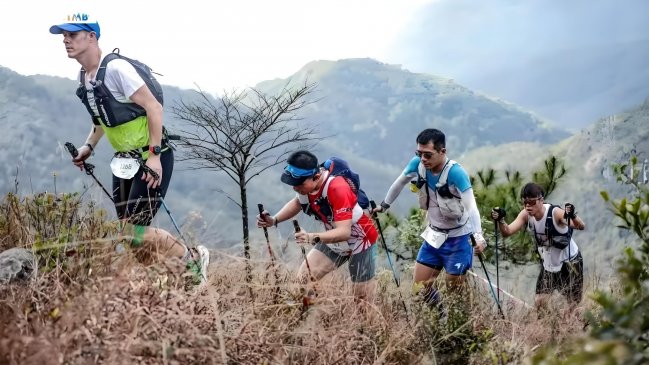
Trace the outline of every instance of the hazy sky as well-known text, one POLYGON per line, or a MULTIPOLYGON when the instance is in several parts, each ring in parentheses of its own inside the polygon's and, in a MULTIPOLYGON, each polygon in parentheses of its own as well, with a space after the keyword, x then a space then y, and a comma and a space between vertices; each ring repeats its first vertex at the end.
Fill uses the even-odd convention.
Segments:
POLYGON ((234 0, 230 2, 197 0, 167 1, 133 0, 71 0, 64 3, 41 0, 19 0, 0 2, 2 48, 0 64, 25 75, 44 74, 75 78, 79 68, 77 62, 66 57, 61 35, 49 35, 48 27, 61 22, 69 13, 86 12, 98 19, 102 29, 100 44, 105 53, 118 46, 123 54, 144 62, 162 75, 159 79, 163 84, 202 89, 217 94, 271 79, 289 77, 310 61, 369 57, 385 63, 402 65, 405 69, 450 78, 471 89, 510 101, 559 124, 577 129, 599 118, 638 104, 649 95, 649 20, 649 0, 311 0, 234 0))
MULTIPOLYGON (((566 50, 592 48, 632 42, 649 39, 649 1, 643 0, 527 0, 523 1, 507 0, 440 0, 422 7, 404 31, 399 34, 393 53, 399 53, 405 62, 415 69, 427 70, 436 69, 450 77, 481 78, 493 71, 518 65, 527 60, 566 50)), ((556 59, 562 63, 568 60, 556 59)))
POLYGON ((565 126, 576 127, 583 126, 600 118, 639 104, 649 96, 649 0, 439 0, 422 7, 408 25, 397 37, 387 59, 391 61, 398 57, 399 62, 414 72, 431 73, 450 78, 467 87, 513 102, 565 126))
POLYGON ((143 61, 163 76, 158 79, 161 83, 194 89, 196 83, 205 91, 217 93, 237 87, 251 86, 263 80, 289 76, 311 61, 320 59, 335 60, 343 58, 368 57, 384 60, 391 44, 418 9, 431 0, 319 0, 240 0, 226 1, 184 0, 180 1, 120 0, 92 0, 59 2, 46 0, 23 0, 0 2, 0 13, 4 15, 0 27, 3 50, 0 55, 0 64, 24 75, 43 74, 75 78, 79 68, 77 61, 67 58, 62 41, 63 36, 49 34, 49 26, 62 22, 69 13, 84 12, 97 19, 101 27, 100 46, 105 53, 118 46, 123 54, 143 61))

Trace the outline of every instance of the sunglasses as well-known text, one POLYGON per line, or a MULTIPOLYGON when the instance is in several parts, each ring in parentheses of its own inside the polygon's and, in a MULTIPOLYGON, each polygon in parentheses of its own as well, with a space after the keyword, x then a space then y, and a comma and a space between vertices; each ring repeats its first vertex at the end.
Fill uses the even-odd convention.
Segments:
POLYGON ((435 153, 427 151, 422 151, 416 150, 415 153, 416 156, 421 158, 430 159, 434 156, 435 153))
POLYGON ((525 206, 532 206, 536 204, 541 198, 540 197, 538 198, 531 198, 523 199, 522 201, 525 206))

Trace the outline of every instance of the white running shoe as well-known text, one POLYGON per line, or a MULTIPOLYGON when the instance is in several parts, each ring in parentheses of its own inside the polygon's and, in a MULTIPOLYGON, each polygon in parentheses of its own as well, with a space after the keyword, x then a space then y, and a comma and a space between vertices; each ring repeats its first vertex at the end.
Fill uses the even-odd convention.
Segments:
POLYGON ((207 275, 210 258, 209 250, 205 246, 199 245, 195 247, 199 257, 201 282, 200 285, 206 284, 207 280, 207 275))

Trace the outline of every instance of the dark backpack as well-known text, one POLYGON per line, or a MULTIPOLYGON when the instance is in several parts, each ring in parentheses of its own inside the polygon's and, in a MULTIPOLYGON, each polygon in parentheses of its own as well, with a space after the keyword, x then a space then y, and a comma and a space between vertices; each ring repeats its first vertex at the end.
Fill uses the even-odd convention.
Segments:
POLYGON ((321 164, 320 166, 324 168, 330 172, 330 176, 343 176, 357 197, 357 201, 360 207, 367 210, 370 206, 369 199, 364 191, 360 187, 360 178, 358 174, 352 171, 348 163, 344 160, 338 157, 331 157, 321 164))
POLYGON ((545 232, 549 242, 553 247, 564 250, 570 243, 573 230, 571 227, 568 227, 568 231, 565 233, 559 233, 556 229, 553 222, 553 210, 561 206, 551 204, 548 210, 546 218, 545 227, 545 232))
MULTIPOLYGON (((138 117, 146 115, 145 110, 140 106, 134 103, 122 103, 116 100, 104 84, 107 63, 115 59, 122 59, 130 63, 135 69, 159 103, 163 105, 163 91, 161 86, 154 76, 150 67, 139 61, 121 55, 117 47, 111 53, 105 56, 97 71, 93 90, 95 101, 102 120, 108 127, 114 127, 130 121, 138 117)), ((94 117, 94 113, 88 101, 85 86, 85 70, 81 69, 80 76, 81 85, 77 91, 77 95, 82 101, 92 116, 95 124, 99 125, 99 121, 94 117)))

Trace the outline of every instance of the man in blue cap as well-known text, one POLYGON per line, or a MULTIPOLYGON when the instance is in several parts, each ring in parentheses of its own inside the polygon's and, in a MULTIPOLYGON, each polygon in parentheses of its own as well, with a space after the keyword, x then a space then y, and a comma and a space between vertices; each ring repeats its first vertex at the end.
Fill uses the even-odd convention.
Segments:
POLYGON ((96 39, 100 39, 100 28, 98 22, 92 23, 65 23, 57 25, 53 25, 50 29, 50 33, 55 34, 63 34, 64 31, 71 32, 78 32, 82 31, 89 32, 94 32, 96 39))
POLYGON ((373 223, 358 204, 356 195, 343 176, 331 176, 328 170, 319 167, 317 157, 306 150, 299 150, 289 156, 286 167, 281 177, 282 182, 292 187, 297 194, 272 217, 267 211, 257 216, 257 227, 269 227, 292 218, 302 211, 323 223, 325 232, 308 232, 301 230, 295 233, 296 242, 303 247, 312 247, 301 266, 298 275, 299 279, 305 283, 310 275, 317 281, 349 260, 349 270, 356 297, 371 302, 375 289, 375 245, 378 235, 373 223))
POLYGON ((188 263, 188 267, 194 274, 196 284, 206 282, 209 253, 205 247, 199 246, 192 250, 163 229, 149 227, 161 204, 159 197, 165 197, 172 173, 174 160, 173 152, 163 138, 163 107, 133 65, 123 58, 113 58, 108 62, 102 62, 105 56, 99 47, 100 25, 86 14, 78 13, 68 16, 66 23, 50 26, 50 34, 63 34, 63 42, 68 56, 81 64, 77 94, 91 115, 94 124, 83 146, 78 149, 78 155, 72 160, 76 166, 83 168, 85 160, 90 157, 99 140, 105 135, 116 152, 111 163, 113 174, 113 199, 118 217, 124 224, 124 235, 132 237, 132 246, 144 248, 151 257, 179 257, 188 263), (139 162, 145 161, 146 170, 139 162), (102 77, 97 78, 100 68, 102 77))

